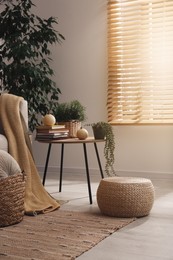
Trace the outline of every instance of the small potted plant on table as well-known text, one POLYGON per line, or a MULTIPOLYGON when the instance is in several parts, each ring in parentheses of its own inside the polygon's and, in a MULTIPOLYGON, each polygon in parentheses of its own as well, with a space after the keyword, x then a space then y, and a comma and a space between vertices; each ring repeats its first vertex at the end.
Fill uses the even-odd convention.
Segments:
POLYGON ((77 132, 81 127, 81 122, 85 121, 86 119, 86 108, 77 100, 73 100, 69 102, 58 103, 54 109, 53 108, 53 113, 56 119, 56 121, 60 124, 65 124, 65 125, 69 130, 69 136, 72 137, 76 137, 77 132))
POLYGON ((117 175, 115 174, 114 165, 114 158, 115 144, 115 140, 113 131, 112 127, 109 123, 102 121, 98 121, 100 122, 92 123, 91 126, 92 126, 95 139, 105 139, 104 154, 105 160, 106 158, 105 170, 106 174, 110 177, 112 175, 117 175))

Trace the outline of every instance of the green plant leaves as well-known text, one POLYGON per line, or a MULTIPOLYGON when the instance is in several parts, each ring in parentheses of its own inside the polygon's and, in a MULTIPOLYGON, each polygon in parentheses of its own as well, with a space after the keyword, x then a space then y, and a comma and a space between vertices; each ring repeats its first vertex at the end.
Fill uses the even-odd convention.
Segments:
POLYGON ((85 108, 78 100, 74 100, 70 102, 66 102, 58 104, 54 107, 53 112, 55 116, 57 121, 62 122, 74 120, 78 121, 82 121, 86 120, 85 108))
POLYGON ((51 60, 51 52, 49 48, 50 44, 56 43, 60 43, 65 39, 63 35, 58 32, 54 29, 54 25, 58 23, 56 17, 50 17, 47 19, 43 19, 31 13, 31 7, 35 6, 31 0, 21 0, 11 1, 5 0, 0 2, 0 4, 5 4, 5 9, 1 12, 0 19, 0 75, 1 89, 9 92, 9 93, 21 96, 28 101, 29 117, 29 127, 32 132, 38 124, 37 116, 40 114, 44 115, 52 110, 56 105, 59 98, 60 90, 56 85, 56 83, 50 78, 54 74, 49 64, 51 60))
POLYGON ((91 124, 91 126, 97 130, 100 129, 105 132, 105 141, 104 152, 104 156, 106 160, 105 167, 105 171, 108 177, 109 176, 116 175, 115 172, 114 167, 114 163, 115 159, 114 158, 115 144, 115 140, 113 131, 112 126, 108 123, 103 121, 99 121, 99 122, 91 124))

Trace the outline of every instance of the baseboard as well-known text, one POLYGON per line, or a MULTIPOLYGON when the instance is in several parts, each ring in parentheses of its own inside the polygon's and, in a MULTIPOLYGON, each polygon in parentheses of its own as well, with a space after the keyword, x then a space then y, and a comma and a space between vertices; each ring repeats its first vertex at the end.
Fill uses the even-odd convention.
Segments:
MULTIPOLYGON (((136 177, 140 177, 152 179, 168 179, 173 180, 173 173, 169 172, 152 172, 132 171, 121 170, 117 171, 117 173, 118 176, 124 176, 129 177, 127 176, 136 177)), ((67 177, 69 173, 71 175, 73 174, 78 175, 85 174, 86 171, 85 168, 72 168, 64 167, 63 172, 67 177)), ((48 173, 50 177, 50 174, 52 178, 54 175, 56 179, 58 173, 59 175, 60 169, 59 167, 50 166, 48 169, 48 173)), ((94 168, 90 169, 90 175, 95 176, 100 176, 100 174, 99 169, 92 169, 94 168)), ((37 166, 37 168, 41 176, 43 176, 44 168, 43 166, 37 166)), ((47 176, 48 178, 48 175, 47 176)))
MULTIPOLYGON (((86 174, 86 172, 85 168, 72 168, 64 167, 63 170, 63 176, 65 177, 72 176, 76 175, 74 176, 81 176, 86 174)), ((47 174, 46 178, 49 177, 57 179, 57 176, 59 179, 60 167, 49 166, 48 171, 47 169, 47 174)), ((91 175, 93 176, 97 176, 99 174, 100 176, 100 173, 98 169, 91 169, 89 170, 90 174, 91 177, 91 175)), ((39 172, 41 177, 43 176, 44 171, 44 167, 40 166, 37 166, 37 168, 39 172)))
POLYGON ((168 179, 173 180, 173 173, 169 172, 151 172, 147 171, 149 172, 135 171, 119 171, 118 170, 117 175, 122 176, 126 176, 139 177, 153 179, 168 179))

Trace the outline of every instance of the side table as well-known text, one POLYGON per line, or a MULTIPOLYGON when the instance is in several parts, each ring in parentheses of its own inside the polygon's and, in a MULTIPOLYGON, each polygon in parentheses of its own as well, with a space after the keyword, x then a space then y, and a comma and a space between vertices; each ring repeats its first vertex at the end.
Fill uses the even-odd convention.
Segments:
POLYGON ((97 146, 97 143, 104 142, 106 141, 103 139, 94 139, 94 137, 88 137, 88 138, 84 140, 80 140, 77 138, 70 138, 54 140, 36 140, 41 143, 47 143, 48 145, 48 147, 46 161, 44 171, 43 180, 42 182, 44 186, 46 178, 46 177, 49 160, 52 144, 61 144, 61 150, 60 169, 60 173, 59 188, 59 192, 61 192, 62 186, 63 169, 64 149, 65 144, 82 144, 83 146, 84 155, 86 171, 87 182, 88 186, 89 200, 90 204, 92 204, 92 194, 91 189, 90 178, 88 162, 87 149, 86 144, 90 144, 88 143, 94 144, 94 146, 98 163, 100 171, 101 176, 102 180, 104 177, 101 163, 97 146))

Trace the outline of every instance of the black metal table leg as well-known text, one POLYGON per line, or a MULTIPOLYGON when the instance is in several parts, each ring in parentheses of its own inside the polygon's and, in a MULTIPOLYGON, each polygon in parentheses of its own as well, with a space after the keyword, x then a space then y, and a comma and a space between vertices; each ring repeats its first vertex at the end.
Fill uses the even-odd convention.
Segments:
POLYGON ((83 143, 84 154, 85 162, 86 169, 87 181, 88 185, 89 199, 91 205, 92 203, 92 199, 91 188, 90 181, 89 170, 88 163, 87 154, 86 145, 87 144, 83 143))
POLYGON ((51 145, 53 144, 49 143, 47 154, 47 156, 45 166, 43 178, 42 184, 43 184, 44 187, 47 172, 47 170, 49 159, 51 149, 51 145))
POLYGON ((64 151, 64 143, 62 143, 61 148, 61 155, 60 170, 60 175, 59 188, 59 192, 61 192, 62 185, 62 181, 63 169, 63 165, 64 151))
POLYGON ((104 178, 102 167, 99 155, 97 145, 95 142, 94 145, 95 149, 98 162, 100 171, 101 177, 104 178))

